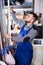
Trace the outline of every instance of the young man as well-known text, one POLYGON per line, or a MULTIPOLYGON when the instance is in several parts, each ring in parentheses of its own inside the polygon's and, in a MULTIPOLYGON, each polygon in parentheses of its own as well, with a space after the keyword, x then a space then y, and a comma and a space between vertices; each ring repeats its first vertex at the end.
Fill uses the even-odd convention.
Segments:
POLYGON ((33 57, 33 49, 31 43, 29 41, 29 37, 25 37, 27 38, 24 38, 23 42, 18 42, 17 49, 15 51, 14 56, 16 63, 16 65, 30 65, 33 57))
MULTIPOLYGON (((15 64, 18 65, 30 65, 31 63, 31 62, 33 55, 33 51, 31 43, 30 44, 29 40, 30 39, 26 40, 27 38, 27 36, 25 40, 27 41, 22 42, 18 42, 18 44, 17 48, 15 52, 15 56, 14 56, 17 63, 15 64)), ((21 29, 19 34, 18 35, 19 37, 23 37, 27 35, 32 28, 37 29, 38 31, 37 26, 36 28, 33 24, 38 18, 38 17, 35 13, 31 12, 26 12, 24 18, 26 22, 21 29)), ((10 38, 11 37, 6 34, 5 36, 6 38, 10 38)))
POLYGON ((37 28, 34 24, 33 26, 34 22, 38 19, 38 17, 35 13, 27 11, 26 13, 25 11, 24 18, 26 23, 23 25, 21 29, 19 34, 17 35, 23 37, 27 35, 30 31, 32 28, 37 30, 37 28))
MULTIPOLYGON (((33 33, 31 33, 29 34, 29 33, 31 30, 31 29, 35 29, 37 31, 39 31, 39 27, 38 29, 37 26, 34 25, 34 23, 38 18, 38 17, 35 13, 27 11, 27 12, 24 13, 25 24, 20 28, 20 32, 19 33, 17 36, 19 37, 23 37, 27 35, 28 33, 29 35, 33 33)), ((6 34, 5 35, 6 38, 10 36, 6 34)), ((35 35, 35 33, 33 34, 35 35)), ((31 36, 32 36, 33 35, 31 35, 31 36)), ((35 37, 36 36, 34 36, 34 37, 35 37)), ((33 31, 33 30, 32 30, 32 31, 33 31)))
MULTIPOLYGON (((35 13, 27 11, 24 13, 25 14, 21 16, 20 14, 19 16, 24 18, 25 22, 24 26, 23 24, 22 27, 19 27, 21 28, 17 27, 17 29, 15 29, 12 31, 10 32, 15 33, 17 33, 17 34, 18 37, 22 37, 29 36, 31 40, 32 39, 35 37, 36 37, 38 31, 39 33, 40 31, 39 27, 38 27, 35 25, 34 24, 38 19, 38 17, 35 13), (18 29, 19 28, 20 29, 18 34, 17 31, 18 29)), ((11 36, 7 34, 3 35, 7 38, 10 38, 11 36)), ((12 9, 11 7, 10 12, 13 13, 13 8, 12 9)), ((22 22, 17 22, 19 23, 23 22, 21 21, 22 22)), ((16 22, 16 21, 15 20, 15 22, 16 22)))
MULTIPOLYGON (((23 37, 28 36, 31 38, 29 39, 33 39, 36 35, 38 30, 38 33, 40 31, 38 27, 34 25, 34 23, 37 19, 38 21, 38 17, 35 13, 27 11, 24 13, 24 17, 25 23, 20 29, 20 31, 17 36, 19 37, 23 37)), ((6 35, 5 35, 6 38, 10 36, 6 35)), ((12 9, 11 10, 12 12, 12 9)))

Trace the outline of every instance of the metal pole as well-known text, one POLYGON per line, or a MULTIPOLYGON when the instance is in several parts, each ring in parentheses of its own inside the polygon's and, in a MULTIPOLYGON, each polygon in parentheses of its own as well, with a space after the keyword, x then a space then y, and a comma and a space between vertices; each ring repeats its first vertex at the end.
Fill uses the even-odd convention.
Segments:
MULTIPOLYGON (((11 25, 10 14, 10 0, 8 0, 8 34, 11 35, 11 25)), ((11 38, 9 42, 10 43, 9 46, 11 43, 11 38)))
POLYGON ((10 5, 9 0, 8 1, 8 34, 11 34, 10 30, 11 30, 10 24, 11 26, 10 19, 10 9, 9 11, 10 5))
POLYGON ((35 0, 33 0, 33 13, 34 11, 34 6, 35 0))
MULTIPOLYGON (((4 38, 3 37, 6 32, 6 26, 4 17, 3 8, 2 2, 4 1, 0 0, 0 18, 1 30, 1 37, 2 43, 1 44, 1 48, 3 51, 4 43, 4 38)), ((3 54, 2 59, 4 62, 4 58, 5 58, 3 54)))

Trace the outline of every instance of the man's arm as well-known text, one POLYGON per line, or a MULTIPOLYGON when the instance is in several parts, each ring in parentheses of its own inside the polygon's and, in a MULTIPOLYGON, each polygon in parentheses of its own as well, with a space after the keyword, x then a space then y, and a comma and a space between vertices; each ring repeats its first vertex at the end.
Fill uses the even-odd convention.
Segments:
POLYGON ((23 19, 23 14, 16 14, 16 18, 19 19, 23 19))

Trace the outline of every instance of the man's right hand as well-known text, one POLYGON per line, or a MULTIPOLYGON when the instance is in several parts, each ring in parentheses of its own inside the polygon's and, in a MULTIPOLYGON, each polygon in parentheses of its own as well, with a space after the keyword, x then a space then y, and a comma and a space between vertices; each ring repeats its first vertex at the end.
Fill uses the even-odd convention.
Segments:
POLYGON ((4 34, 4 38, 10 39, 12 37, 8 34, 4 34))

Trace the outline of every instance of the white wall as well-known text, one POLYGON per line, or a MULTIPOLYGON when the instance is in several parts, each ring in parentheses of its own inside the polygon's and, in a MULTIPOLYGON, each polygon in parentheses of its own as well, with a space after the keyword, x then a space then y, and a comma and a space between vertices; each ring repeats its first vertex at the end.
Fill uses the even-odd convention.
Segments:
POLYGON ((39 12, 42 13, 41 23, 42 22, 43 24, 43 0, 35 0, 34 11, 35 13, 39 12))

